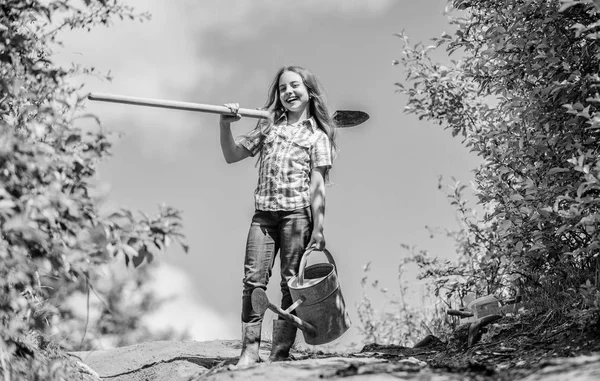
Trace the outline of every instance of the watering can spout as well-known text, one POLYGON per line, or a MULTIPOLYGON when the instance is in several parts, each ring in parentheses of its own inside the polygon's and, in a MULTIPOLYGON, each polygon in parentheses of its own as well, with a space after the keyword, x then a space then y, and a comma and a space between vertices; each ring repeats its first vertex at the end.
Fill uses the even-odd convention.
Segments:
POLYGON ((274 305, 269 301, 266 293, 263 289, 257 288, 252 292, 251 299, 253 309, 261 315, 268 309, 276 313, 281 317, 289 322, 297 328, 301 330, 310 337, 315 336, 317 330, 314 325, 305 321, 290 313, 294 308, 301 304, 302 301, 296 302, 286 310, 284 310, 279 307, 274 305))

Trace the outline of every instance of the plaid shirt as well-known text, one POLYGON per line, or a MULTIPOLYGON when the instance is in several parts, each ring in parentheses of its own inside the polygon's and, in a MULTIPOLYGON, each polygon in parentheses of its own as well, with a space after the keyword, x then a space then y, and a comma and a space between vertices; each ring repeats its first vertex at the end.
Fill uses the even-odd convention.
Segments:
POLYGON ((265 138, 261 135, 259 126, 245 135, 238 138, 236 142, 244 147, 254 156, 260 152, 261 156, 259 164, 259 177, 257 187, 255 191, 255 206, 257 210, 270 211, 291 211, 311 205, 310 188, 311 172, 313 168, 324 166, 329 168, 332 164, 331 151, 331 146, 328 136, 316 126, 316 121, 312 118, 306 119, 294 125, 288 125, 285 113, 273 126, 265 138))

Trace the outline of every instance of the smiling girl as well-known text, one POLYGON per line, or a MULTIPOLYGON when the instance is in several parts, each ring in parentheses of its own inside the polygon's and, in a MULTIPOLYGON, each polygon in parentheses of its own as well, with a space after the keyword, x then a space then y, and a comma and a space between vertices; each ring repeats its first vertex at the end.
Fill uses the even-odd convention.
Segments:
MULTIPOLYGON (((222 115, 220 121, 220 141, 223 154, 227 163, 233 163, 251 156, 259 155, 259 177, 254 197, 255 208, 246 243, 242 299, 242 350, 237 366, 244 367, 260 361, 259 350, 263 316, 252 309, 251 292, 256 288, 266 289, 276 255, 280 253, 281 273, 281 309, 286 309, 293 303, 286 283, 297 273, 302 255, 307 248, 313 247, 319 250, 325 249, 324 226, 325 204, 325 186, 335 153, 335 125, 325 101, 323 92, 316 77, 307 69, 296 66, 286 66, 279 70, 270 88, 265 108, 270 114, 269 119, 260 121, 252 131, 234 140, 231 130, 231 123, 240 120, 238 103, 225 104, 236 116, 222 115)), ((274 320, 272 348, 268 361, 279 361, 289 359, 289 352, 296 336, 296 328, 283 319, 274 320)))

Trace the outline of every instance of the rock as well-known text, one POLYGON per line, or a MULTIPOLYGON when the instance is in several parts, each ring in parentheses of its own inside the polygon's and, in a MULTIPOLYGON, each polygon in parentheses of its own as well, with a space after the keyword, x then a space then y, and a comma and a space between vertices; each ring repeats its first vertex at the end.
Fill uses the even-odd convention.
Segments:
POLYGON ((378 359, 366 358, 338 357, 328 357, 330 358, 310 359, 288 362, 271 363, 269 364, 263 363, 253 367, 233 372, 221 371, 203 375, 202 380, 211 381, 244 381, 248 380, 275 381, 285 380, 290 381, 309 381, 321 379, 339 380, 350 378, 354 381, 385 381, 390 380, 439 381, 464 381, 464 376, 456 374, 439 375, 426 368, 426 364, 416 359, 405 359, 398 361, 390 361, 378 359))
MULTIPOLYGON (((236 362, 240 351, 240 341, 187 342, 159 341, 102 351, 82 352, 69 353, 85 364, 104 381, 140 381, 189 380, 198 379, 214 381, 221 380, 258 380, 267 381, 284 379, 288 381, 323 379, 339 379, 350 377, 354 380, 394 380, 399 378, 410 380, 458 381, 464 379, 459 375, 439 375, 428 369, 426 363, 415 358, 401 358, 390 361, 385 359, 350 355, 345 357, 337 356, 314 358, 306 358, 302 360, 272 363, 260 363, 249 368, 231 371, 227 366, 236 362)), ((269 355, 265 349, 261 349, 261 357, 265 359, 269 355)))
MULTIPOLYGON (((186 341, 182 342, 174 341, 162 341, 145 343, 103 351, 73 352, 69 354, 75 357, 92 369, 104 380, 118 381, 157 380, 185 380, 204 374, 210 369, 220 364, 230 364, 236 362, 242 346, 239 341, 233 340, 231 341, 214 341, 204 342, 186 341)), ((268 357, 269 352, 262 349, 260 355, 264 358, 268 357)))
POLYGON ((543 368, 521 380, 523 381, 561 381, 566 380, 589 381, 596 381, 600 379, 600 355, 592 356, 580 356, 573 358, 561 358, 548 360, 541 364, 543 368))
MULTIPOLYGON (((241 347, 240 341, 179 342, 173 341, 160 341, 101 351, 69 353, 82 363, 82 379, 93 381, 133 381, 194 380, 217 381, 223 380, 234 381, 250 380, 273 381, 277 380, 296 381, 323 379, 365 381, 409 380, 414 381, 450 381, 498 379, 499 373, 487 375, 480 372, 462 371, 458 368, 431 367, 421 359, 416 358, 420 349, 394 346, 368 345, 361 353, 337 355, 294 353, 294 357, 302 360, 271 363, 261 363, 245 369, 230 370, 228 365, 236 363, 241 347)), ((600 355, 561 359, 553 359, 541 363, 539 369, 525 378, 519 377, 513 379, 522 381, 597 380, 600 373, 600 355)), ((260 352, 262 358, 268 357, 268 343, 260 352)))

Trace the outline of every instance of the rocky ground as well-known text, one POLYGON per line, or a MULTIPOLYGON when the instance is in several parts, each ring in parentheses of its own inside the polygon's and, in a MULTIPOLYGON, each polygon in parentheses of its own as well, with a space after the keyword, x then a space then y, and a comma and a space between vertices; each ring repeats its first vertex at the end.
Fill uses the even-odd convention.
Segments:
MULTIPOLYGON (((241 345, 239 341, 181 342, 167 341, 146 343, 105 351, 70 353, 72 357, 80 361, 85 380, 136 381, 149 380, 285 380, 289 381, 322 379, 451 381, 468 380, 532 381, 537 380, 600 380, 600 328, 596 315, 582 316, 555 322, 552 312, 528 319, 512 320, 503 317, 481 329, 475 343, 468 344, 468 326, 457 329, 447 343, 429 336, 414 348, 369 344, 356 353, 293 352, 294 361, 268 364, 262 363, 247 369, 236 369, 232 366, 237 360, 241 345)), ((261 357, 268 357, 269 343, 262 345, 261 357)))

